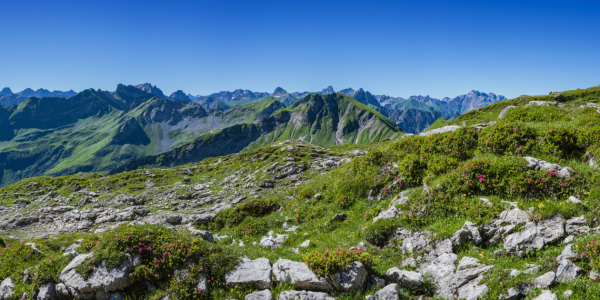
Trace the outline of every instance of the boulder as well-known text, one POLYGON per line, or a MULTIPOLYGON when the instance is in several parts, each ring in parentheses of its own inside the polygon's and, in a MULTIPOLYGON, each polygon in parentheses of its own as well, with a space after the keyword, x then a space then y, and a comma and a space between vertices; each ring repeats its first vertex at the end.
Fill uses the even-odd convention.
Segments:
POLYGON ((484 277, 480 275, 475 279, 472 280, 460 287, 459 287, 457 291, 458 295, 458 299, 474 300, 482 298, 487 294, 488 290, 487 284, 479 285, 479 283, 484 277))
POLYGON ((554 273, 550 271, 534 279, 533 284, 535 288, 548 288, 554 281, 556 277, 555 271, 554 273))
POLYGON ((278 300, 335 300, 335 298, 331 297, 329 294, 321 292, 301 291, 284 291, 279 295, 278 300))
POLYGON ((125 289, 133 283, 133 279, 128 276, 133 270, 133 259, 129 254, 117 267, 110 269, 107 268, 104 261, 94 268, 86 280, 77 272, 76 268, 84 262, 92 253, 76 256, 61 272, 59 276, 60 281, 66 286, 73 295, 85 293, 94 293, 103 294, 125 289))
POLYGON ((369 287, 380 288, 378 289, 385 287, 385 280, 374 275, 370 275, 367 280, 367 283, 369 287))
POLYGON ((457 268, 456 272, 454 276, 454 283, 453 283, 456 288, 459 288, 468 283, 472 280, 478 277, 493 267, 494 266, 484 265, 479 263, 478 259, 472 257, 464 256, 460 261, 457 268))
POLYGON ((279 248, 288 237, 288 235, 281 234, 277 234, 275 237, 272 230, 268 234, 268 236, 262 237, 259 245, 265 247, 269 247, 273 249, 279 248))
POLYGON ((571 246, 572 245, 566 245, 562 252, 561 253, 556 259, 557 262, 559 262, 566 259, 569 259, 577 257, 577 255, 572 251, 571 246))
POLYGON ((590 227, 586 225, 586 220, 584 215, 582 215, 582 216, 569 219, 566 223, 566 230, 567 234, 574 234, 572 235, 581 234, 588 234, 590 231, 590 227))
POLYGON ((453 253, 444 253, 421 267, 420 272, 423 275, 428 275, 432 283, 437 287, 436 296, 446 299, 450 299, 454 297, 455 289, 453 285, 454 267, 454 263, 457 259, 457 255, 453 253))
POLYGON ((203 238, 205 240, 212 243, 213 241, 214 243, 214 238, 212 234, 208 231, 204 230, 198 230, 191 226, 189 226, 188 229, 189 232, 197 236, 199 236, 203 238))
POLYGON ((39 287, 38 295, 37 296, 37 300, 53 300, 57 299, 57 294, 56 292, 55 283, 51 282, 52 283, 47 283, 39 287))
POLYGON ((562 238, 565 233, 563 222, 564 220, 561 215, 555 215, 554 217, 540 221, 536 226, 533 222, 526 223, 520 231, 507 236, 504 241, 504 247, 508 253, 514 254, 520 257, 528 251, 536 251, 541 249, 544 245, 555 242, 562 238))
POLYGON ((267 290, 258 291, 251 293, 245 296, 245 300, 272 300, 274 299, 272 294, 270 290, 266 289, 267 290))
POLYGON ((387 270, 385 278, 387 282, 394 283, 398 284, 400 287, 409 289, 418 288, 422 286, 423 282, 423 277, 420 273, 412 271, 401 270, 396 267, 387 270))
POLYGON ((498 117, 498 119, 500 119, 504 118, 508 111, 513 108, 517 108, 517 106, 509 106, 507 107, 503 110, 501 112, 498 117))
POLYGON ((461 127, 457 125, 448 125, 450 126, 446 126, 428 131, 427 132, 423 132, 418 135, 423 136, 427 136, 435 134, 450 132, 452 132, 457 130, 461 127))
POLYGON ((14 290, 15 286, 11 278, 5 278, 0 285, 0 299, 4 300, 12 298, 15 294, 14 290))
POLYGON ((409 237, 405 238, 401 247, 401 249, 407 252, 420 251, 424 250, 428 247, 430 242, 432 242, 427 237, 419 232, 415 232, 409 237))
POLYGON ((564 259, 559 261, 559 265, 556 274, 556 281, 561 283, 572 282, 576 280, 578 276, 584 273, 584 270, 576 265, 568 259, 564 259))
POLYGON ((563 178, 568 178, 570 175, 571 169, 567 167, 564 168, 557 164, 553 164, 543 160, 532 157, 524 157, 528 164, 525 168, 528 169, 546 171, 555 172, 558 177, 563 178))
POLYGON ((558 297, 553 293, 549 290, 543 290, 540 295, 532 299, 533 300, 558 300, 558 297))
POLYGON ((332 290, 332 285, 322 278, 318 278, 306 264, 302 262, 297 262, 285 259, 278 259, 273 265, 272 271, 275 279, 278 282, 283 282, 291 284, 297 289, 313 291, 328 291, 332 290))
POLYGON ((365 284, 368 275, 365 265, 358 261, 353 262, 347 267, 340 271, 336 273, 332 276, 331 281, 336 288, 337 289, 343 291, 361 291, 365 284))
POLYGON ((271 264, 269 260, 265 258, 259 258, 255 260, 251 260, 246 258, 235 268, 235 270, 226 275, 226 285, 235 286, 251 284, 257 289, 266 289, 270 288, 271 280, 271 264))
POLYGON ((173 214, 171 215, 170 215, 165 218, 165 222, 173 225, 181 223, 182 219, 182 217, 181 215, 173 214))
POLYGON ((331 219, 331 221, 345 221, 347 219, 347 215, 343 213, 339 214, 335 214, 331 219))
POLYGON ((398 292, 398 288, 397 284, 389 284, 375 294, 374 300, 398 300, 399 298, 398 292))
POLYGON ((202 275, 197 282, 196 287, 195 285, 195 290, 199 292, 203 295, 208 295, 209 291, 208 286, 207 277, 206 275, 202 275))

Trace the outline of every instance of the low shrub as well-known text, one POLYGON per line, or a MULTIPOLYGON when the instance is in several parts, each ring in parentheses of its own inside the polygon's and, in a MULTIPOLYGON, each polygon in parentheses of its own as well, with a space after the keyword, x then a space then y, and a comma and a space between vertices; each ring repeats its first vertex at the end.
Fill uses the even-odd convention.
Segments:
POLYGON ((388 242, 390 238, 395 232, 399 225, 397 219, 383 219, 369 225, 365 230, 365 240, 370 243, 379 247, 384 247, 388 242))
POLYGON ((202 275, 206 275, 212 286, 224 285, 224 276, 233 269, 239 260, 237 254, 196 237, 181 233, 156 225, 144 225, 142 226, 122 226, 103 236, 101 243, 94 248, 93 255, 87 259, 78 271, 84 272, 103 261, 108 268, 118 266, 128 255, 140 257, 142 262, 131 275, 144 280, 160 288, 176 288, 174 293, 187 295, 192 298, 199 295, 194 292, 193 279, 197 279, 202 275), (172 280, 179 281, 173 284, 172 280), (181 283, 185 283, 185 289, 181 283), (184 273, 188 275, 182 277, 184 273))
POLYGON ((406 189, 422 185, 424 176, 427 169, 428 164, 422 159, 418 156, 413 154, 409 154, 401 160, 398 164, 401 177, 399 184, 401 187, 401 189, 406 189))
POLYGON ((588 244, 586 245, 584 250, 582 254, 584 260, 587 260, 588 268, 594 271, 599 271, 600 269, 600 243, 593 238, 592 238, 588 244))
POLYGON ((534 130, 528 127, 513 123, 500 123, 485 129, 479 137, 478 151, 493 153, 499 155, 509 154, 512 155, 519 155, 529 151, 536 145, 536 134, 534 130))
POLYGON ((357 250, 350 250, 339 248, 330 250, 324 249, 320 251, 313 251, 307 254, 301 261, 305 262, 318 277, 327 277, 332 275, 350 265, 352 262, 357 261, 363 263, 368 270, 372 270, 373 266, 378 262, 375 257, 361 249, 357 250))
POLYGON ((234 226, 241 223, 247 217, 260 217, 266 215, 280 207, 280 206, 275 200, 268 198, 256 198, 258 199, 253 199, 246 202, 233 208, 226 209, 218 213, 214 221, 210 226, 218 230, 219 230, 227 226, 234 226))

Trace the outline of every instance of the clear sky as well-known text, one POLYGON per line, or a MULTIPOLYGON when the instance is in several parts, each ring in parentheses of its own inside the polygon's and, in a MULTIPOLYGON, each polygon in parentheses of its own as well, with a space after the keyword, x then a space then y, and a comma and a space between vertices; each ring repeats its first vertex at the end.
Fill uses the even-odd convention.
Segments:
POLYGON ((440 97, 461 95, 472 89, 515 97, 522 94, 544 94, 555 91, 589 87, 600 84, 600 1, 509 1, 482 0, 472 1, 295 1, 289 0, 257 1, 33 1, 21 0, 1 2, 0 35, 0 87, 9 86, 16 92, 28 87, 79 91, 90 87, 113 91, 118 83, 133 84, 148 82, 155 84, 167 95, 178 89, 197 95, 238 88, 272 92, 278 85, 289 91, 318 91, 330 84, 337 90, 348 87, 363 88, 378 94, 406 97, 418 94, 440 97))

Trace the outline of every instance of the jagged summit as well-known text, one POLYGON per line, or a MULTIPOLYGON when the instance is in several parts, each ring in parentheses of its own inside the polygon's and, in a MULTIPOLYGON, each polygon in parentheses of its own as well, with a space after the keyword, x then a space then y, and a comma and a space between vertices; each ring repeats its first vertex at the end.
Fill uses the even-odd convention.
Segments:
POLYGON ((189 97, 181 90, 177 90, 176 92, 172 93, 169 97, 170 100, 179 101, 191 101, 189 97))
POLYGON ((329 86, 321 91, 320 94, 330 94, 335 93, 335 91, 331 85, 329 85, 329 86))
POLYGON ((149 83, 143 83, 145 84, 140 84, 133 86, 145 92, 150 93, 156 95, 161 98, 167 98, 159 88, 157 88, 154 84, 154 86, 149 83))
POLYGON ((277 87, 272 94, 272 96, 281 96, 288 93, 287 92, 287 91, 280 87, 277 87))

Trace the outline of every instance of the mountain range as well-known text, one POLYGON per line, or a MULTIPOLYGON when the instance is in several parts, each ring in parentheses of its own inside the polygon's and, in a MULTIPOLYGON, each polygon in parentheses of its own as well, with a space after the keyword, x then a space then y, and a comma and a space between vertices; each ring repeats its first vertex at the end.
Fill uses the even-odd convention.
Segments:
POLYGON ((116 169, 126 169, 143 165, 175 165, 198 161, 206 157, 229 154, 257 147, 274 141, 301 140, 317 145, 362 144, 397 138, 403 134, 395 123, 373 109, 343 94, 308 95, 288 107, 274 97, 228 108, 205 109, 200 102, 176 101, 159 97, 160 90, 152 86, 131 86, 119 84, 114 92, 89 89, 69 98, 54 97, 28 98, 18 105, 0 106, 0 184, 4 185, 25 178, 43 175, 65 175, 80 172, 106 172, 116 169))

